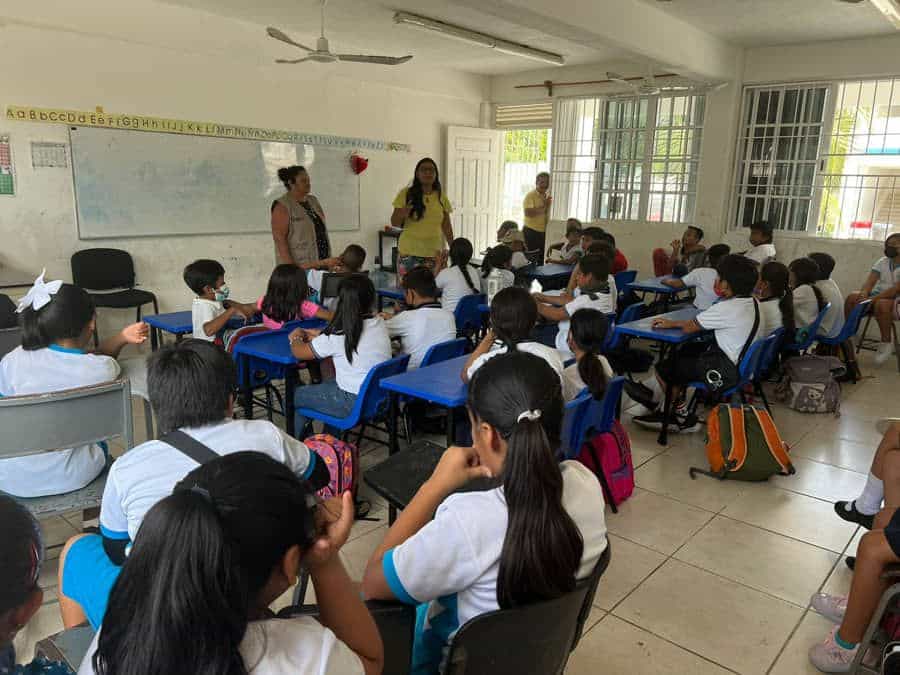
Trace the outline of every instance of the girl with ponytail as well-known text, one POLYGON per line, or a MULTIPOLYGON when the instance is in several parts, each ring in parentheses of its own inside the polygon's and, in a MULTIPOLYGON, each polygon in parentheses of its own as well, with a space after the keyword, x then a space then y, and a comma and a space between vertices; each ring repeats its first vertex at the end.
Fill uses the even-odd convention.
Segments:
POLYGON ((586 387, 595 399, 600 401, 605 393, 608 380, 615 375, 605 356, 600 354, 609 333, 609 321, 606 315, 596 310, 588 309, 581 309, 572 314, 568 342, 568 346, 575 356, 577 362, 565 369, 564 393, 567 401, 577 398, 586 387))
POLYGON ((434 272, 437 286, 442 292, 441 299, 442 309, 453 312, 461 298, 467 295, 481 293, 480 287, 476 286, 475 282, 478 272, 477 268, 469 264, 473 254, 473 247, 470 241, 464 238, 456 238, 450 245, 449 253, 438 257, 434 272), (450 266, 445 269, 444 266, 449 260, 450 266))
POLYGON ((516 352, 494 358, 476 373, 469 388, 468 408, 474 447, 449 447, 430 478, 402 512, 368 563, 362 589, 369 598, 396 599, 409 603, 428 603, 417 631, 412 673, 438 673, 442 650, 452 633, 467 621, 486 612, 555 598, 573 590, 578 579, 588 576, 607 545, 602 490, 595 476, 577 461, 556 462, 563 415, 562 391, 551 367, 534 355, 516 352), (494 489, 456 493, 472 479, 493 477, 494 489))
POLYGON ((500 290, 515 285, 515 275, 511 270, 512 249, 505 245, 501 244, 487 250, 483 259, 481 269, 481 283, 482 291, 486 296, 489 304, 494 297, 500 290))
POLYGON ((810 325, 816 318, 818 314, 824 307, 826 303, 821 291, 815 284, 821 273, 817 263, 809 257, 795 259, 789 264, 790 279, 790 286, 793 293, 794 309, 797 327, 802 329, 810 325))
POLYGON ((762 265, 758 282, 753 294, 759 299, 760 317, 760 325, 756 335, 762 338, 766 337, 779 327, 783 327, 785 331, 785 338, 788 343, 793 341, 796 328, 794 313, 793 293, 789 285, 789 270, 784 264, 776 261, 771 261, 762 265))
POLYGON ((380 674, 383 663, 383 648, 375 623, 357 594, 337 554, 349 535, 353 520, 351 493, 317 507, 310 487, 283 464, 262 453, 248 451, 226 455, 198 467, 177 484, 172 495, 157 503, 146 515, 131 552, 113 588, 104 622, 79 670, 79 675, 166 675, 183 672, 201 675, 255 675, 341 673, 380 674), (320 609, 320 623, 311 617, 277 619, 267 607, 295 583, 302 565, 310 571, 320 609))

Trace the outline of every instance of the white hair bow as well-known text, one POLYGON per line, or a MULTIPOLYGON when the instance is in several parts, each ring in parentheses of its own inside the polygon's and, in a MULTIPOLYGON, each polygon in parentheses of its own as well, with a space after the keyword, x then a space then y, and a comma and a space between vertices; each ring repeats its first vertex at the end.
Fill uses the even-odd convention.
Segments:
POLYGON ((33 285, 26 295, 20 300, 17 306, 17 313, 23 312, 26 308, 31 307, 35 310, 39 310, 50 302, 52 298, 60 289, 63 283, 60 279, 48 283, 44 281, 44 276, 46 271, 45 268, 35 281, 33 285))
POLYGON ((537 409, 535 410, 526 410, 521 413, 520 414, 517 419, 517 423, 519 423, 526 419, 530 421, 535 421, 541 418, 541 411, 537 409))

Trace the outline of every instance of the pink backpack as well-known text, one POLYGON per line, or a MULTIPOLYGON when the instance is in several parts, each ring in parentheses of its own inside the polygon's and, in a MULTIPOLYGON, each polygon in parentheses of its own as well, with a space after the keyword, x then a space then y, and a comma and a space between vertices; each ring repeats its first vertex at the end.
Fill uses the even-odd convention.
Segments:
POLYGON ((634 473, 630 442, 626 432, 618 420, 614 420, 610 431, 594 435, 589 444, 585 442, 576 458, 591 470, 599 479, 612 508, 615 513, 618 506, 632 494, 634 487, 634 473))
POLYGON ((317 434, 307 438, 303 441, 309 450, 317 453, 328 469, 330 476, 330 480, 328 485, 319 490, 317 494, 323 498, 338 496, 349 490, 355 499, 357 495, 359 474, 359 454, 358 449, 355 445, 341 440, 329 434, 317 434))

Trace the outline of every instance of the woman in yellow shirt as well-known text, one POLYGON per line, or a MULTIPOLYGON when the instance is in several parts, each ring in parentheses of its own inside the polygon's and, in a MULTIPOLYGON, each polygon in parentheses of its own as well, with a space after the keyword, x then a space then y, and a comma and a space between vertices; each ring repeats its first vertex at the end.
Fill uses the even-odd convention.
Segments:
POLYGON ((445 241, 449 244, 454 238, 450 216, 452 206, 443 192, 436 163, 430 158, 425 157, 417 163, 411 186, 400 190, 393 202, 392 225, 403 230, 398 242, 398 269, 401 277, 414 267, 421 265, 434 268, 436 254, 443 250, 445 241))
POLYGON ((550 182, 550 173, 542 172, 536 175, 535 189, 528 193, 523 200, 524 222, 523 233, 528 251, 540 250, 542 260, 546 243, 546 227, 549 220, 550 208, 553 199, 548 193, 550 182))

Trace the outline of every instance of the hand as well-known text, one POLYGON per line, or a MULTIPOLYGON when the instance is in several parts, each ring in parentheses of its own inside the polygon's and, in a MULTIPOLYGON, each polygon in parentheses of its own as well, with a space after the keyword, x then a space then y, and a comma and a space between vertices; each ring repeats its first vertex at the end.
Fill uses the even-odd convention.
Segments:
POLYGON ((332 257, 325 259, 321 262, 326 268, 331 270, 341 265, 341 259, 338 257, 332 257))
POLYGON ((146 341, 149 333, 149 328, 147 324, 143 322, 138 322, 125 327, 122 331, 122 336, 127 343, 132 344, 141 344, 146 341))
POLYGON ((311 570, 326 565, 334 559, 340 549, 347 542, 354 519, 355 513, 352 494, 348 491, 339 498, 335 497, 322 503, 318 508, 316 514, 317 526, 321 528, 319 536, 306 553, 304 560, 307 567, 311 570), (340 506, 336 505, 339 500, 340 506))
POLYGON ((682 243, 680 240, 676 239, 671 242, 671 247, 674 255, 678 255, 682 245, 682 243))
POLYGON ((249 320, 255 315, 256 311, 255 307, 251 306, 243 305, 236 305, 236 311, 240 314, 246 319, 249 320))
POLYGON ((651 326, 657 329, 667 329, 676 327, 675 322, 667 319, 661 318, 657 318, 652 321, 651 326))
POLYGON ((305 342, 305 333, 304 329, 300 328, 296 328, 289 333, 288 338, 289 343, 292 344, 299 340, 305 342))
POLYGON ((452 493, 472 480, 483 477, 489 478, 492 474, 488 468, 480 464, 480 459, 474 448, 470 447, 451 446, 443 454, 438 464, 428 482, 441 492, 448 495, 452 493))
POLYGON ((553 198, 549 193, 545 196, 544 202, 545 200, 545 207, 549 207, 551 205, 553 198))

